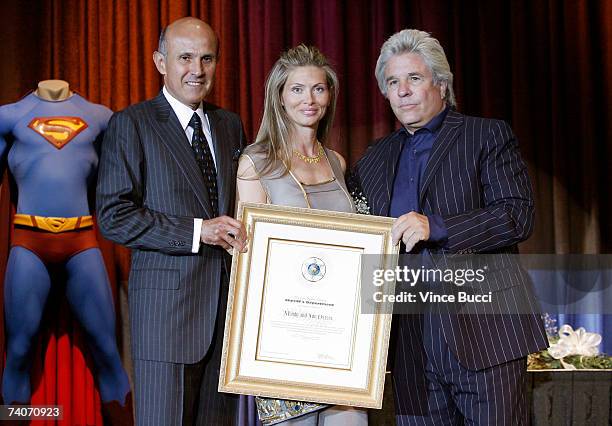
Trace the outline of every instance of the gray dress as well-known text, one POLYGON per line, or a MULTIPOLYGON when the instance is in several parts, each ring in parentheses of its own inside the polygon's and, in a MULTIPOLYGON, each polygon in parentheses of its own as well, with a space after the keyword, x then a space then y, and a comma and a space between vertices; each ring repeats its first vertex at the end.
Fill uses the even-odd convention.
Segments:
POLYGON ((252 149, 245 152, 245 156, 252 162, 256 172, 267 195, 268 203, 272 204, 334 211, 355 212, 355 207, 346 187, 342 170, 337 156, 328 149, 324 147, 325 155, 324 161, 328 161, 334 176, 330 181, 310 185, 302 183, 290 172, 282 175, 275 169, 265 175, 261 175, 264 165, 265 154, 252 149))
MULTIPOLYGON (((267 202, 271 204, 335 211, 350 212, 355 212, 355 206, 346 186, 343 173, 337 156, 330 149, 324 148, 325 154, 323 161, 328 161, 334 177, 328 181, 315 184, 305 184, 299 181, 292 172, 281 174, 278 167, 264 173, 265 153, 261 152, 256 145, 249 146, 244 154, 252 163, 267 196, 267 202)), ((358 426, 367 425, 367 410, 335 406, 323 409, 324 405, 294 401, 288 401, 263 398, 257 398, 258 410, 269 420, 263 424, 275 424, 281 421, 282 426, 314 426, 322 423, 328 426, 336 426, 353 425, 358 426), (285 414, 289 420, 282 421, 285 414), (300 417, 290 418, 297 415, 300 417)))

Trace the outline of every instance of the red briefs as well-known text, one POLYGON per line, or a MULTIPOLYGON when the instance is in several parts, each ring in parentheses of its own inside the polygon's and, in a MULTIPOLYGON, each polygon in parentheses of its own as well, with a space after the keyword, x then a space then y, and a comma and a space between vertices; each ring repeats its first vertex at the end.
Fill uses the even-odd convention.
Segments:
POLYGON ((79 253, 88 249, 99 247, 94 229, 93 228, 81 229, 58 233, 53 233, 33 228, 26 228, 19 226, 15 226, 11 243, 11 247, 19 246, 27 249, 37 255, 44 264, 66 263, 70 258, 79 253))

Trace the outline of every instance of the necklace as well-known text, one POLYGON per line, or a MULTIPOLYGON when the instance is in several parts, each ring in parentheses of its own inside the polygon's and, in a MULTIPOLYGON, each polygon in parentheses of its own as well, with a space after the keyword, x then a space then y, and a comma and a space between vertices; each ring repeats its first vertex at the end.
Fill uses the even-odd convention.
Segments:
POLYGON ((322 146, 320 142, 318 144, 318 152, 316 156, 307 156, 303 154, 296 150, 294 150, 294 154, 301 160, 309 164, 315 164, 319 163, 324 154, 324 151, 322 146))

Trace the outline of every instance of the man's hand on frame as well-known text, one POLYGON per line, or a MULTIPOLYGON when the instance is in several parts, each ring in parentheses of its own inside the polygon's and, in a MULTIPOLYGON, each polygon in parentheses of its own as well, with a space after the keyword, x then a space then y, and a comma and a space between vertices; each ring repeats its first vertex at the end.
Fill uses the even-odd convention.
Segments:
POLYGON ((202 225, 200 239, 202 243, 213 245, 218 245, 231 252, 232 248, 242 252, 246 251, 247 234, 244 226, 240 221, 228 216, 221 216, 216 218, 208 220, 203 220, 202 225))
POLYGON ((397 218, 392 227, 392 236, 394 244, 398 244, 400 240, 406 245, 406 252, 410 252, 415 245, 420 241, 427 241, 430 237, 430 233, 429 220, 427 216, 412 211, 397 218))

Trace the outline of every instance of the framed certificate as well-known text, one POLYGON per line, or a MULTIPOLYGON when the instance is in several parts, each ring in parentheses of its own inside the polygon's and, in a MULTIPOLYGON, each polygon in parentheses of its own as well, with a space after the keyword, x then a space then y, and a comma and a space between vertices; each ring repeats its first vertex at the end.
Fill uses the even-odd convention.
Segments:
MULTIPOLYGON (((381 408, 391 321, 390 313, 364 314, 361 308, 361 287, 372 283, 365 272, 368 268, 393 269, 396 264, 398 247, 392 244, 391 231, 393 219, 381 217, 252 203, 240 203, 237 217, 244 222, 249 235, 248 251, 233 256, 219 385, 219 391, 321 403, 376 408, 381 408)), ((394 281, 384 284, 393 287, 394 281)))

